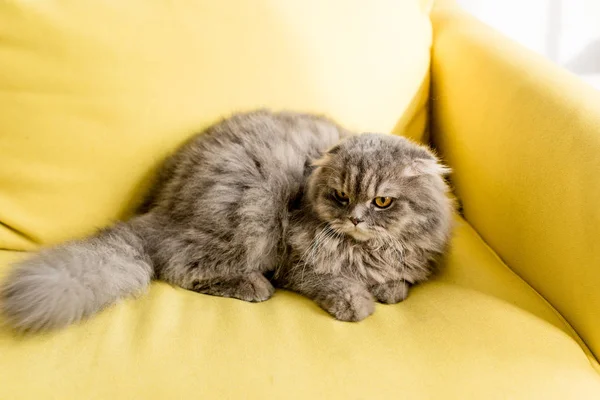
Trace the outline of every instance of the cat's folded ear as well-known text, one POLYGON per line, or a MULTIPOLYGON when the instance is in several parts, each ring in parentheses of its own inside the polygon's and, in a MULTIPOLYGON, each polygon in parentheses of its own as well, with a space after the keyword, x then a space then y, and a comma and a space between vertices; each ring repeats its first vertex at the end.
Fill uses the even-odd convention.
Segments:
POLYGON ((413 160, 405 169, 404 174, 409 177, 416 176, 426 175, 430 175, 445 176, 451 174, 451 169, 443 164, 435 158, 421 158, 413 160))
POLYGON ((324 165, 328 164, 329 161, 331 156, 329 154, 325 153, 324 155, 319 158, 314 160, 311 162, 311 166, 316 167, 320 167, 324 165))
POLYGON ((316 166, 317 167, 325 165, 329 163, 331 156, 337 154, 340 150, 340 145, 336 145, 326 151, 325 152, 321 157, 315 160, 311 163, 312 166, 316 166))
POLYGON ((333 155, 337 154, 340 151, 341 147, 339 144, 337 145, 336 145, 326 151, 326 154, 333 155))

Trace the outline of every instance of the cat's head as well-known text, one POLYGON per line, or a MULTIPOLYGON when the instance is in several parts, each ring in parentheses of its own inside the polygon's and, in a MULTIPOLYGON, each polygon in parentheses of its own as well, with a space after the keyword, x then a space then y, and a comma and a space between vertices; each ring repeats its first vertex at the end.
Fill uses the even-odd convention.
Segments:
POLYGON ((308 198, 318 218, 327 223, 334 231, 351 237, 360 242, 378 239, 400 238, 409 233, 416 235, 429 229, 448 229, 450 216, 450 202, 446 196, 447 188, 442 176, 449 172, 429 150, 399 136, 379 134, 362 134, 345 139, 313 164, 317 167, 308 180, 308 198))

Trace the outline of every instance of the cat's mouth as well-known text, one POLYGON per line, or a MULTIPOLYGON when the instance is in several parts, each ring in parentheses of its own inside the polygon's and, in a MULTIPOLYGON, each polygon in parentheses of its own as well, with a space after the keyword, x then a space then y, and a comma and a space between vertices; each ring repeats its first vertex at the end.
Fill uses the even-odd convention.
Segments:
POLYGON ((357 227, 354 227, 346 232, 346 234, 350 236, 354 239, 358 241, 366 241, 370 239, 371 235, 367 232, 357 227))
POLYGON ((343 225, 334 227, 335 230, 343 234, 352 238, 357 241, 363 242, 368 240, 372 238, 372 234, 366 229, 359 224, 355 226, 351 224, 341 224, 343 225))

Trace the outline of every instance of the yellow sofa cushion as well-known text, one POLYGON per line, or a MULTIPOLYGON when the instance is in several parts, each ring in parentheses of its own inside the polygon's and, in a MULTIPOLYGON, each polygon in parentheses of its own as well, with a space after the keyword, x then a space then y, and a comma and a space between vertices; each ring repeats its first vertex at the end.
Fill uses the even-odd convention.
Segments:
MULTIPOLYGON (((451 252, 442 273, 432 281, 415 288, 405 302, 395 305, 378 305, 374 315, 360 323, 337 322, 310 301, 291 293, 279 291, 267 302, 256 304, 202 295, 156 282, 147 295, 116 305, 88 321, 59 332, 23 338, 0 328, 0 399, 179 399, 183 398, 246 399, 555 399, 600 399, 600 375, 595 371, 573 332, 550 306, 498 259, 467 223, 459 221, 451 252)), ((0 276, 8 270, 6 263, 21 254, 5 252, 0 255, 0 276)))
POLYGON ((452 177, 456 192, 462 201, 465 217, 511 268, 549 300, 577 331, 600 360, 600 92, 547 60, 512 43, 477 20, 463 13, 450 10, 434 13, 435 41, 432 69, 434 78, 432 116, 435 128, 434 142, 454 171, 452 177))
POLYGON ((367 2, 356 0, 308 0, 296 1, 262 0, 221 1, 209 0, 96 0, 14 0, 0 2, 0 217, 0 249, 32 249, 36 243, 50 243, 81 235, 124 215, 133 208, 153 167, 170 151, 193 132, 234 111, 264 107, 322 112, 357 130, 397 131, 418 138, 422 134, 425 122, 431 28, 428 16, 428 0, 390 0, 367 2))

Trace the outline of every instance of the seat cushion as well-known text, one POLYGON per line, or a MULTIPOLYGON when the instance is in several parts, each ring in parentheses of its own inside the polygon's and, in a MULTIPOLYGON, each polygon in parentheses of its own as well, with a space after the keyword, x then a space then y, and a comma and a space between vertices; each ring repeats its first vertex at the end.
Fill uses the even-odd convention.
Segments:
POLYGON ((102 0, 14 0, 0 2, 0 228, 0 249, 32 249, 36 243, 52 243, 87 233, 127 214, 135 206, 154 167, 174 148, 197 130, 232 112, 264 107, 324 113, 355 130, 399 132, 419 139, 425 126, 431 32, 428 10, 431 0, 387 0, 372 2, 357 0, 313 0, 291 1, 269 0, 102 0))
MULTIPOLYGON (((310 301, 292 293, 279 291, 267 302, 256 304, 198 294, 161 283, 154 284, 148 294, 116 305, 90 320, 62 331, 27 337, 19 336, 0 328, 0 399, 164 399, 169 398, 326 399, 393 398, 416 399, 600 399, 600 379, 578 338, 553 309, 527 285, 505 266, 465 221, 459 221, 451 251, 442 272, 432 281, 415 287, 407 300, 397 305, 378 305, 375 314, 360 323, 337 322, 310 301)), ((8 271, 7 262, 23 255, 3 252, 0 273, 8 271)))

